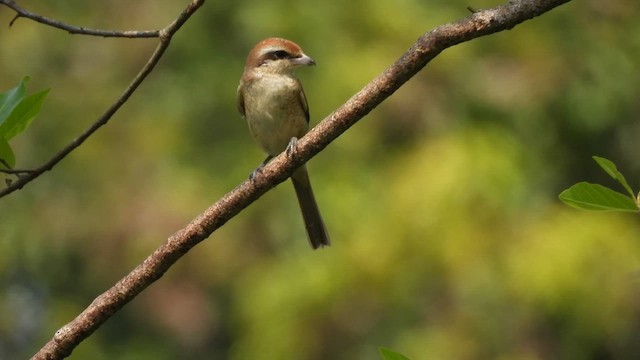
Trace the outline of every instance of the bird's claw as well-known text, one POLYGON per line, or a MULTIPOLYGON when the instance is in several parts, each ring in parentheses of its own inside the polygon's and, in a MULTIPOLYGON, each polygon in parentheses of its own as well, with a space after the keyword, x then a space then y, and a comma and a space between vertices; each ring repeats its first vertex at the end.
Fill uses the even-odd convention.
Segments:
POLYGON ((261 173, 264 166, 274 157, 272 156, 267 156, 267 158, 260 164, 258 168, 257 168, 249 175, 249 179, 252 184, 253 184, 257 175, 261 173))
POLYGON ((262 172, 262 168, 265 166, 262 164, 252 172, 251 173, 249 176, 249 179, 252 184, 255 182, 255 179, 259 173, 260 174, 262 172))
POLYGON ((295 154, 296 150, 297 143, 298 139, 296 137, 292 137, 290 140, 290 141, 286 148, 286 155, 291 158, 295 154))

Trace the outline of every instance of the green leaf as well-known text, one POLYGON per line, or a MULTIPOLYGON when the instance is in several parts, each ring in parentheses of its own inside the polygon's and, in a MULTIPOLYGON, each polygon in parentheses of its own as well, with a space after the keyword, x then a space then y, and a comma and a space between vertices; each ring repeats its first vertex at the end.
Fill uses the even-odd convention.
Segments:
POLYGON ((379 349, 381 355, 384 360, 409 360, 409 358, 403 355, 393 351, 387 348, 381 347, 379 349))
POLYGON ((620 183, 627 191, 632 197, 635 197, 634 193, 624 177, 618 170, 616 165, 611 161, 603 157, 593 156, 593 158, 609 175, 620 183))
POLYGON ((26 83, 31 79, 26 75, 17 86, 11 89, 6 92, 0 94, 0 125, 4 123, 18 103, 23 99, 26 91, 26 83))
POLYGON ((21 100, 15 107, 7 119, 0 126, 0 137, 2 137, 6 140, 9 140, 23 131, 39 113, 43 102, 50 90, 51 89, 46 89, 26 97, 21 100))
POLYGON ((581 182, 574 185, 560 194, 559 198, 568 205, 574 207, 585 210, 608 211, 615 211, 638 212, 638 206, 633 197, 629 197, 625 195, 600 185, 585 182, 581 182))
POLYGON ((6 140, 0 137, 0 159, 3 161, 0 161, 0 168, 7 168, 6 164, 11 168, 15 167, 15 156, 10 146, 6 140))

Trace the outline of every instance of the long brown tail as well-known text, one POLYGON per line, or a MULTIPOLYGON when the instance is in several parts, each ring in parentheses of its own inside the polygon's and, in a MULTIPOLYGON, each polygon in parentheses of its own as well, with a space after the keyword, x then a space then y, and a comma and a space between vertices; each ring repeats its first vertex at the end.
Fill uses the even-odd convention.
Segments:
POLYGON ((319 210, 312 190, 306 167, 303 165, 292 174, 291 179, 293 183, 304 220, 309 241, 313 249, 328 246, 330 245, 330 239, 319 210))

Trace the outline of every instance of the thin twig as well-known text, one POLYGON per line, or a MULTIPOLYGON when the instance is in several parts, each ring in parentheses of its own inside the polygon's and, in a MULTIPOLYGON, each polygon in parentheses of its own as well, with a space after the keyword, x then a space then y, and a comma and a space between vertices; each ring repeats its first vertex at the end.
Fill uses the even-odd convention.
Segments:
POLYGON ((0 191, 0 198, 20 189, 41 175, 45 172, 50 170, 63 159, 79 146, 97 130, 108 122, 112 117, 129 98, 152 70, 158 62, 169 45, 171 38, 187 20, 204 2, 204 0, 193 0, 173 22, 165 28, 159 31, 160 35, 160 42, 147 62, 116 101, 86 130, 56 154, 48 161, 28 174, 23 176, 18 180, 0 191))
POLYGON ((64 30, 72 34, 78 34, 94 36, 107 37, 142 38, 152 38, 160 36, 160 30, 154 30, 140 31, 134 30, 122 31, 110 30, 94 29, 69 25, 62 22, 33 13, 21 7, 13 0, 0 0, 0 4, 3 4, 16 12, 15 17, 9 22, 9 27, 13 26, 16 20, 23 17, 56 28, 64 30))
POLYGON ((206 210, 184 228, 173 235, 133 270, 108 290, 99 296, 76 318, 58 330, 50 341, 32 359, 57 359, 68 356, 81 341, 90 335, 114 314, 160 277, 180 258, 192 248, 273 187, 287 179, 293 171, 320 151, 387 98, 444 50, 454 45, 496 32, 512 28, 516 25, 550 10, 571 0, 510 0, 507 4, 491 9, 479 11, 459 21, 441 26, 425 34, 398 60, 298 141, 295 158, 281 154, 270 161, 252 181, 246 181, 227 194, 206 210))
POLYGON ((34 172, 36 170, 28 169, 4 169, 0 168, 0 173, 15 175, 29 174, 34 172))
POLYGON ((4 166, 6 168, 0 168, 0 173, 15 175, 27 174, 32 172, 35 170, 29 169, 19 169, 11 168, 11 167, 8 162, 3 159, 0 159, 0 164, 4 166))

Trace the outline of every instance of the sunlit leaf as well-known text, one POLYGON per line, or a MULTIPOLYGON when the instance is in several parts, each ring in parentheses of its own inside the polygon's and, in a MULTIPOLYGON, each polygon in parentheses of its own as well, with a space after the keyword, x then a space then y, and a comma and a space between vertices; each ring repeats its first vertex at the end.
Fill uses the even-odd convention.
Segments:
POLYGON ((381 347, 379 350, 381 355, 384 360, 408 360, 410 359, 403 355, 393 351, 387 348, 381 347))
POLYGON ((0 159, 3 161, 0 161, 0 168, 6 169, 8 164, 9 169, 15 167, 15 156, 10 146, 6 140, 0 137, 0 159))
POLYGON ((23 131, 39 113, 43 102, 50 90, 49 88, 26 97, 21 100, 13 110, 7 119, 0 126, 0 136, 7 140, 12 138, 23 131))
POLYGON ((5 92, 0 94, 0 125, 4 123, 7 119, 13 110, 17 105, 24 97, 26 90, 26 83, 31 79, 26 75, 17 86, 5 92))
POLYGON ((576 184, 564 191, 559 196, 560 200, 573 207, 586 210, 607 211, 617 211, 638 212, 638 207, 635 202, 634 198, 625 195, 600 185, 583 182, 576 184))
POLYGON ((593 156, 593 158, 609 175, 620 183, 627 191, 633 198, 634 196, 634 192, 628 184, 622 173, 619 172, 616 165, 611 161, 603 157, 593 156))

